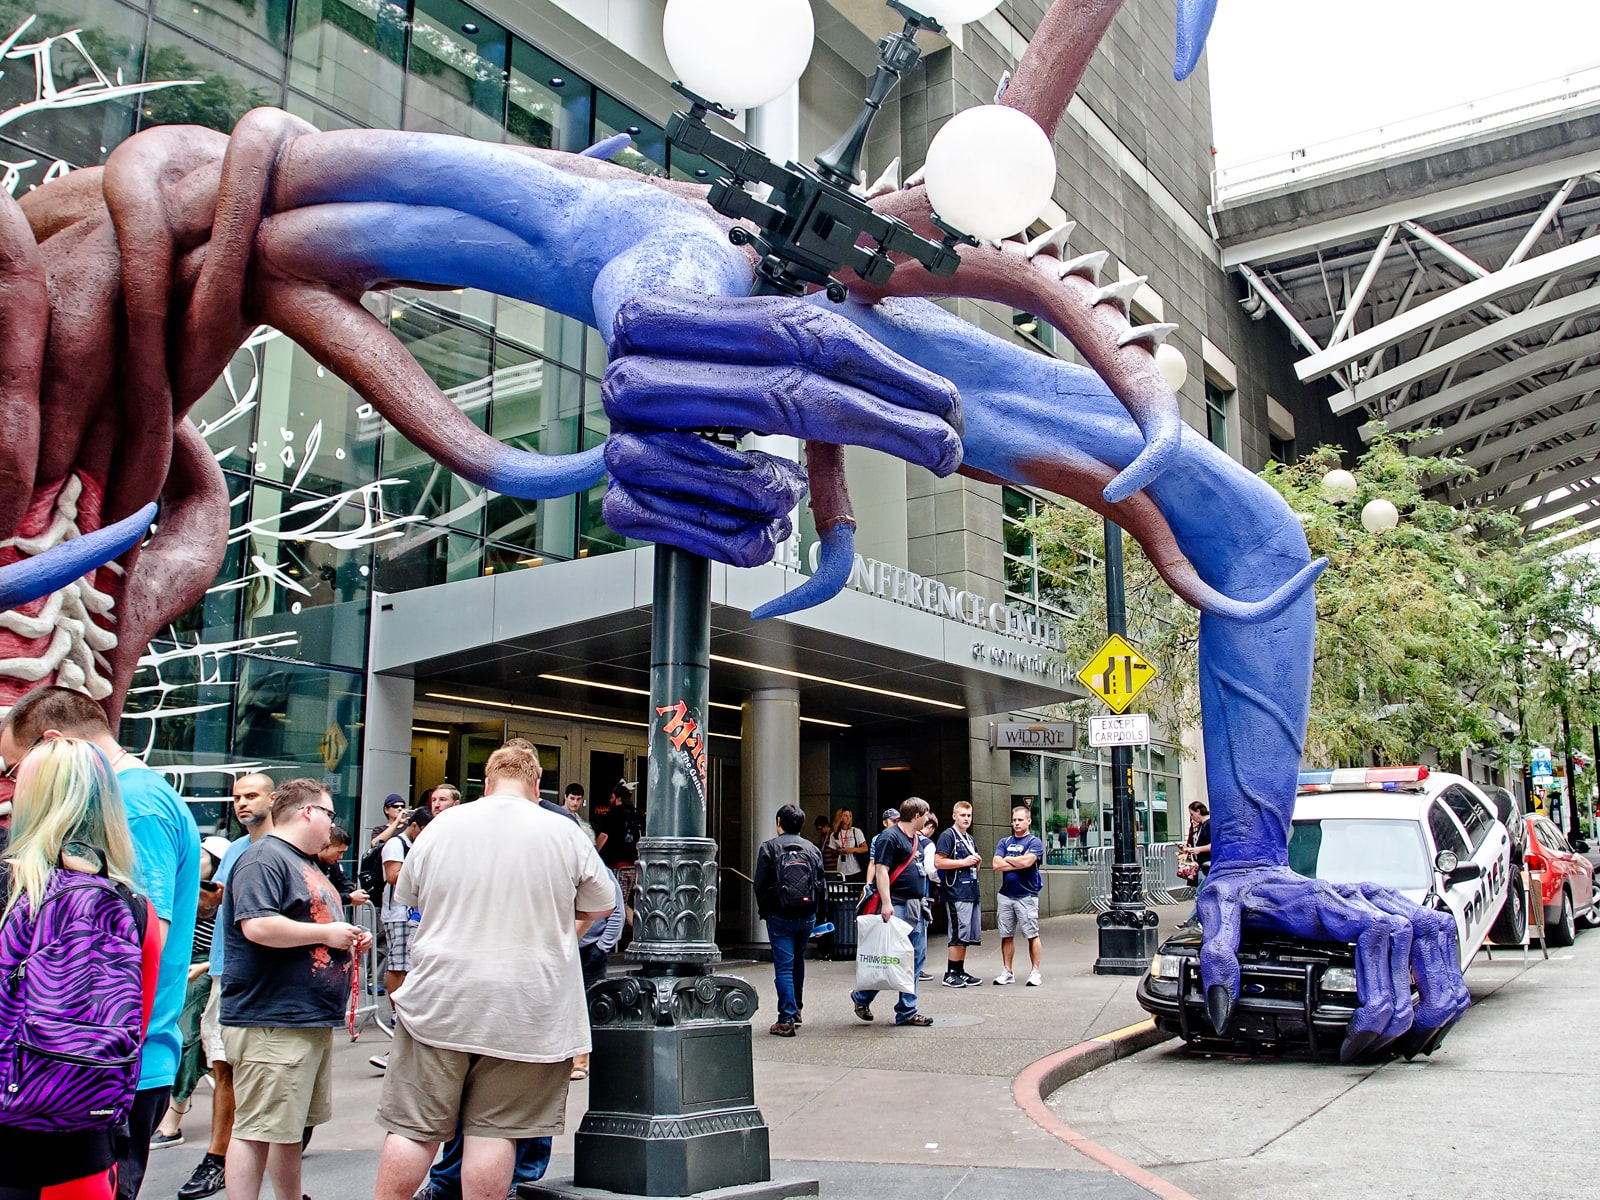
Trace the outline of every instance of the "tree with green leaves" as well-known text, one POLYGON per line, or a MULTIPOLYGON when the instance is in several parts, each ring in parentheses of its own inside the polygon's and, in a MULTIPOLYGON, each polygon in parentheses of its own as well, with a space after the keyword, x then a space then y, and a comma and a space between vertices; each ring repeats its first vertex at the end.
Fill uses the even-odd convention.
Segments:
MULTIPOLYGON (((1377 437, 1354 465, 1355 495, 1343 500, 1324 487, 1324 475, 1341 464, 1338 447, 1322 447, 1290 467, 1272 462, 1262 474, 1301 519, 1313 556, 1326 556, 1331 564, 1316 586, 1318 630, 1306 763, 1319 764, 1420 761, 1430 750, 1449 766, 1464 749, 1504 751, 1520 706, 1527 736, 1541 735, 1563 696, 1571 712, 1588 714, 1570 677, 1557 689, 1548 641, 1537 642, 1539 631, 1556 630, 1600 648, 1600 628, 1584 597, 1600 596, 1595 559, 1561 552, 1545 529, 1530 537, 1516 514, 1484 508, 1457 509, 1429 495, 1439 483, 1473 473, 1458 460, 1407 455, 1403 439, 1385 434, 1377 437), (1370 532, 1360 518, 1365 505, 1380 498, 1393 503, 1401 515, 1397 527, 1370 532)), ((1130 637, 1162 672, 1142 702, 1168 731, 1191 727, 1197 720, 1197 615, 1173 595, 1132 540, 1125 541, 1130 637)), ((1066 581, 1051 600, 1080 618, 1069 625, 1064 658, 1076 667, 1104 636, 1101 518, 1073 505, 1047 510, 1032 521, 1041 565, 1066 581)))

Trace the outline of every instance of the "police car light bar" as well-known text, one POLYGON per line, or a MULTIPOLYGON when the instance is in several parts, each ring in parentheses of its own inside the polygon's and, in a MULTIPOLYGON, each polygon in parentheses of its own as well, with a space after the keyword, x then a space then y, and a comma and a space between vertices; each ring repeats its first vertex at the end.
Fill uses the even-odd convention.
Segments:
POLYGON ((1394 791, 1419 784, 1429 777, 1429 768, 1420 766, 1319 770, 1303 771, 1298 774, 1298 793, 1364 790, 1394 791))

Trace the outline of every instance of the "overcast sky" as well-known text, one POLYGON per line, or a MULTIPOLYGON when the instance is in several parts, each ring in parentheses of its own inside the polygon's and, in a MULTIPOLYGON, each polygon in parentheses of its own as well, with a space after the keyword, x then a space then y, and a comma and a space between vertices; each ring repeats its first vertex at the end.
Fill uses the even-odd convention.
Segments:
POLYGON ((1600 65, 1600 0, 1240 0, 1221 0, 1208 49, 1218 163, 1223 166, 1251 161, 1591 67, 1600 65))

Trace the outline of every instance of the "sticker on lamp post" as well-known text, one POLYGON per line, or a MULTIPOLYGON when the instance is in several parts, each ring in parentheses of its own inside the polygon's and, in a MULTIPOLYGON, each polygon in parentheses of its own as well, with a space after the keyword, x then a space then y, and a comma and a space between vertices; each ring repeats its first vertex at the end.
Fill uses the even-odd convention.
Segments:
POLYGON ((1150 741, 1150 727, 1148 713, 1135 713, 1112 716, 1089 718, 1090 734, 1090 746, 1095 747, 1106 747, 1148 745, 1150 741))

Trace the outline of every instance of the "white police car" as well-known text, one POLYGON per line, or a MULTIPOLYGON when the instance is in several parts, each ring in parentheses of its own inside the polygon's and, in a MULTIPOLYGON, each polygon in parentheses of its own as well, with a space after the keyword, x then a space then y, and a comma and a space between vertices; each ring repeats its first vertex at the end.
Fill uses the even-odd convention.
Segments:
MULTIPOLYGON (((1459 776, 1416 767, 1301 772, 1288 861, 1297 873, 1338 883, 1371 882, 1394 888, 1419 904, 1450 912, 1455 918, 1463 970, 1486 940, 1521 945, 1526 919, 1526 898, 1512 870, 1512 839, 1493 802, 1476 785, 1459 776)), ((1276 1047, 1305 1043, 1315 1053, 1338 1049, 1357 1001, 1353 948, 1246 929, 1241 950, 1241 996, 1222 1041, 1276 1047)), ((1208 1021, 1198 962, 1202 931, 1191 925, 1164 942, 1138 987, 1138 999, 1160 1026, 1195 1043, 1219 1041, 1208 1021)))

